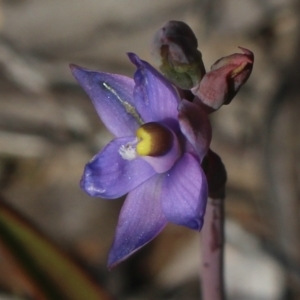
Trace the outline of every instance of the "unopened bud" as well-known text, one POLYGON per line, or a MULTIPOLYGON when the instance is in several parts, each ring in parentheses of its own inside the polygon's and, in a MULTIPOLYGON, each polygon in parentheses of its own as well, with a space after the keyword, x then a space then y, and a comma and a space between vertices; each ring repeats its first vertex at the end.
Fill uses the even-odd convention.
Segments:
POLYGON ((192 91, 196 97, 195 101, 199 101, 210 107, 214 110, 216 110, 224 104, 229 104, 241 87, 248 79, 252 71, 254 59, 253 53, 245 48, 239 47, 244 53, 242 54, 238 53, 227 56, 220 59, 211 67, 211 71, 204 76, 198 87, 193 88, 192 91))
POLYGON ((189 26, 183 22, 179 21, 169 21, 163 25, 163 27, 155 34, 152 45, 152 54, 159 62, 159 67, 164 76, 170 80, 175 85, 183 89, 190 89, 198 85, 205 73, 205 69, 202 60, 202 56, 201 52, 197 50, 198 43, 195 35, 189 26))

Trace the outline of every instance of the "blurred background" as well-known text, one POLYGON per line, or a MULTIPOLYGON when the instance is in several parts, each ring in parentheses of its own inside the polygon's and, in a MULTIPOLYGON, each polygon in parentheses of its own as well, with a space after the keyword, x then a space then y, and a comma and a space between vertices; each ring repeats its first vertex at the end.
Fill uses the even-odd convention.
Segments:
MULTIPOLYGON (((207 70, 219 58, 239 51, 238 45, 249 49, 255 54, 254 70, 249 80, 229 106, 225 106, 211 116, 213 127, 212 149, 222 157, 228 172, 226 207, 226 286, 229 300, 287 300, 300 299, 300 236, 299 232, 300 158, 299 118, 300 114, 299 90, 300 86, 300 0, 174 0, 170 1, 108 0, 88 0, 84 1, 64 0, 39 1, 35 0, 1 0, 0 5, 0 196, 29 219, 83 266, 106 289, 118 299, 199 299, 199 270, 201 246, 199 234, 178 226, 169 225, 161 235, 131 258, 109 273, 105 266, 122 200, 108 201, 88 197, 78 186, 84 166, 111 138, 98 117, 89 99, 71 76, 68 65, 74 63, 88 68, 133 76, 134 68, 127 59, 126 52, 134 52, 151 63, 150 46, 153 35, 166 20, 181 20, 189 24, 196 34, 207 70)), ((3 257, 0 262, 0 299, 31 299, 22 289, 3 257)))

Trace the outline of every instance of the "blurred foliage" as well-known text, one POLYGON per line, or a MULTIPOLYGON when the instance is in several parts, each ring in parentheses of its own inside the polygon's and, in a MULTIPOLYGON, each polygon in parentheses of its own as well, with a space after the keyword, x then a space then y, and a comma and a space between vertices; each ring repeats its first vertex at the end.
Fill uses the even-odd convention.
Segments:
POLYGON ((8 288, 24 296, 35 299, 70 299, 74 300, 79 299, 94 299, 101 300, 112 299, 100 287, 80 265, 73 260, 65 253, 56 246, 35 227, 15 210, 9 206, 1 198, 0 207, 0 250, 1 260, 5 261, 6 270, 2 270, 9 277, 9 281, 5 279, 8 285, 8 288))

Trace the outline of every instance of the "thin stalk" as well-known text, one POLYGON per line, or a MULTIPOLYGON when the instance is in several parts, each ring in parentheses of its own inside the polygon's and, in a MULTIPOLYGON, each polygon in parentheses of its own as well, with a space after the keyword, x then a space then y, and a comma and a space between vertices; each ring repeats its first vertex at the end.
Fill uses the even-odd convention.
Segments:
POLYGON ((224 279, 223 274, 224 268, 223 264, 224 260, 223 258, 224 254, 224 199, 220 198, 209 198, 208 201, 205 216, 204 225, 201 232, 202 238, 202 279, 202 300, 225 300, 224 283, 224 279))

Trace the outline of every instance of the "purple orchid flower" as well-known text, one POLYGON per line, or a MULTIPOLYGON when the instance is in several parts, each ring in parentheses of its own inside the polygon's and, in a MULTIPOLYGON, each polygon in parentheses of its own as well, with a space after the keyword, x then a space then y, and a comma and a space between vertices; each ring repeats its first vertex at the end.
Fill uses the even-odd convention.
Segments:
POLYGON ((128 53, 130 60, 137 68, 133 79, 120 75, 92 71, 71 65, 72 73, 91 99, 100 117, 107 128, 115 137, 109 144, 86 165, 81 181, 81 186, 89 195, 109 199, 118 198, 128 193, 127 197, 121 210, 115 236, 109 256, 107 267, 111 268, 128 257, 150 241, 159 234, 169 221, 196 230, 202 229, 207 197, 207 181, 201 166, 202 161, 208 150, 211 139, 211 128, 207 115, 196 104, 180 99, 176 90, 169 81, 165 78, 148 63, 139 59, 134 53, 128 53))

